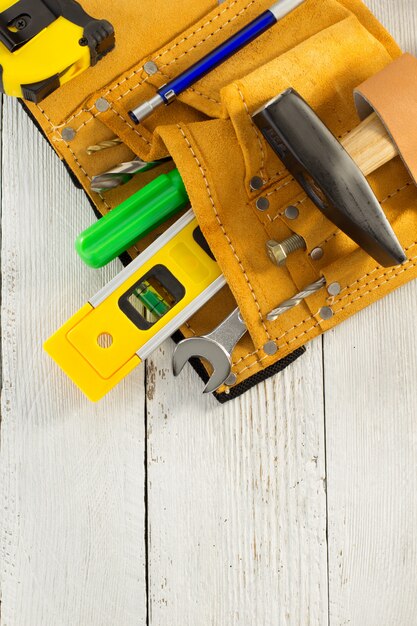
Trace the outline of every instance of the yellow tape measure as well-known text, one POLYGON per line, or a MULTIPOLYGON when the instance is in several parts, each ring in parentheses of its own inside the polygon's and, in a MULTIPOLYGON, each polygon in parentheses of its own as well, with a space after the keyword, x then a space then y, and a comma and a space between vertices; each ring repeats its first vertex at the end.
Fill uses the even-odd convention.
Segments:
POLYGON ((61 85, 74 78, 91 66, 95 64, 115 46, 114 29, 108 21, 95 19, 88 15, 78 3, 72 0, 0 0, 0 88, 3 93, 38 103, 61 85))
POLYGON ((44 349, 58 364, 91 401, 99 400, 184 323, 225 285, 225 280, 204 239, 191 209, 142 254, 109 283, 55 334, 45 344, 44 349), (143 308, 153 314, 151 322, 144 314, 143 308))

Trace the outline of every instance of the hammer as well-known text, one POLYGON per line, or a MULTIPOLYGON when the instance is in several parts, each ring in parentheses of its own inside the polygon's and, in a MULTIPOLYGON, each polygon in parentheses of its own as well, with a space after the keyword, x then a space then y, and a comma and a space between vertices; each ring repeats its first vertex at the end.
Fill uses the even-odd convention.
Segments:
POLYGON ((322 213, 379 263, 386 267, 403 263, 407 258, 371 187, 365 177, 398 155, 398 151, 379 118, 375 113, 368 117, 340 142, 334 136, 312 109, 294 89, 289 89, 269 102, 254 114, 253 119, 265 138, 291 174, 322 213))
MULTIPOLYGON (((333 135, 304 100, 291 88, 265 105, 254 116, 254 120, 271 146, 311 199, 326 216, 381 264, 387 266, 404 262, 406 257, 379 203, 365 177, 398 155, 398 151, 375 112, 368 117, 340 142, 333 135)), ((223 384, 233 385, 237 380, 232 371, 232 352, 247 329, 238 307, 215 329, 209 334, 184 340, 177 345, 173 358, 173 369, 176 376, 180 373, 187 361, 194 356, 202 357, 211 364, 213 371, 203 393, 213 392, 223 384)), ((286 301, 268 315, 268 319, 272 321, 323 287, 326 281, 322 278, 292 298, 286 301)), ((263 347, 266 354, 274 354, 278 347, 271 341, 263 347)))

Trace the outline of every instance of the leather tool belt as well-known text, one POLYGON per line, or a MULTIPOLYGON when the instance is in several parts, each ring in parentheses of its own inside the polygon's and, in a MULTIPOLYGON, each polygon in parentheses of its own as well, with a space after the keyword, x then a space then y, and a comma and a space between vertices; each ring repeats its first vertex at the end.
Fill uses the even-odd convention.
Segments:
MULTIPOLYGON (((410 106, 417 104, 417 75, 414 58, 402 54, 395 42, 360 0, 311 0, 184 93, 174 104, 163 108, 136 127, 127 112, 153 95, 160 87, 247 24, 269 6, 269 0, 227 0, 219 5, 215 0, 150 0, 114 2, 107 0, 83 0, 84 8, 93 15, 100 15, 115 26, 117 48, 98 65, 56 91, 39 105, 28 104, 28 109, 59 156, 66 163, 78 185, 82 186, 98 214, 105 214, 158 175, 175 167, 169 162, 133 178, 127 185, 102 195, 89 190, 92 177, 136 155, 148 162, 171 156, 182 177, 202 231, 229 284, 179 330, 186 338, 210 332, 238 305, 249 330, 233 352, 233 370, 238 380, 233 387, 220 389, 217 396, 220 401, 231 399, 289 364, 303 352, 306 343, 417 275, 417 228, 416 151, 410 143, 410 106), (359 122, 354 95, 362 118, 374 108, 387 125, 408 167, 397 157, 369 177, 369 181, 408 258, 404 264, 385 269, 335 226, 318 209, 284 167, 253 121, 253 113, 288 87, 296 89, 337 137, 344 138, 359 122), (295 233, 305 238, 306 250, 297 250, 281 269, 272 264, 264 250, 267 240, 283 240, 295 233), (267 321, 267 312, 324 276, 327 285, 275 321, 267 321), (117 136, 123 143, 88 155, 88 148, 117 136), (278 347, 274 355, 267 354, 263 348, 272 341, 278 347), (334 284, 341 286, 336 295, 327 289, 334 284), (262 180, 259 186, 251 184, 255 176, 262 180), (149 72, 149 61, 153 62, 156 71, 149 72)), ((127 252, 134 259, 162 230, 162 226, 127 252)))

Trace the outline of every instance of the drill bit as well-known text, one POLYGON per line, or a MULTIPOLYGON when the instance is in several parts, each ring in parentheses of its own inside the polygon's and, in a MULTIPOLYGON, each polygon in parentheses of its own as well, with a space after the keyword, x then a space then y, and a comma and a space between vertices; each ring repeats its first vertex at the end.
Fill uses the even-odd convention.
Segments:
POLYGON ((297 294, 292 298, 282 303, 275 309, 270 312, 267 316, 267 321, 275 321, 278 317, 297 306, 307 298, 311 295, 316 293, 326 285, 326 281, 324 277, 306 287, 304 290, 297 294))
POLYGON ((127 183, 139 172, 144 172, 155 167, 168 159, 152 162, 143 162, 140 158, 136 158, 129 162, 122 163, 110 170, 92 178, 91 185, 91 190, 98 193, 109 191, 127 183))
POLYGON ((95 154, 104 150, 118 146, 122 144, 123 140, 117 137, 115 137, 109 140, 100 142, 99 144, 89 146, 87 149, 87 153, 90 157, 95 154))

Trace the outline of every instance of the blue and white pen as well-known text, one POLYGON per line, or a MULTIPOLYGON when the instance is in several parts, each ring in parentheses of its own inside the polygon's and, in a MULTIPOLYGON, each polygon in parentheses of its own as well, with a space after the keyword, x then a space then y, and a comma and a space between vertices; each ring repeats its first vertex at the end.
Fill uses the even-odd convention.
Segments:
POLYGON ((129 112, 129 115, 136 125, 144 120, 162 105, 168 105, 176 99, 178 95, 194 84, 204 76, 253 41, 304 2, 306 0, 282 0, 275 3, 266 11, 237 33, 210 53, 197 62, 179 76, 169 82, 159 89, 154 97, 129 112))

